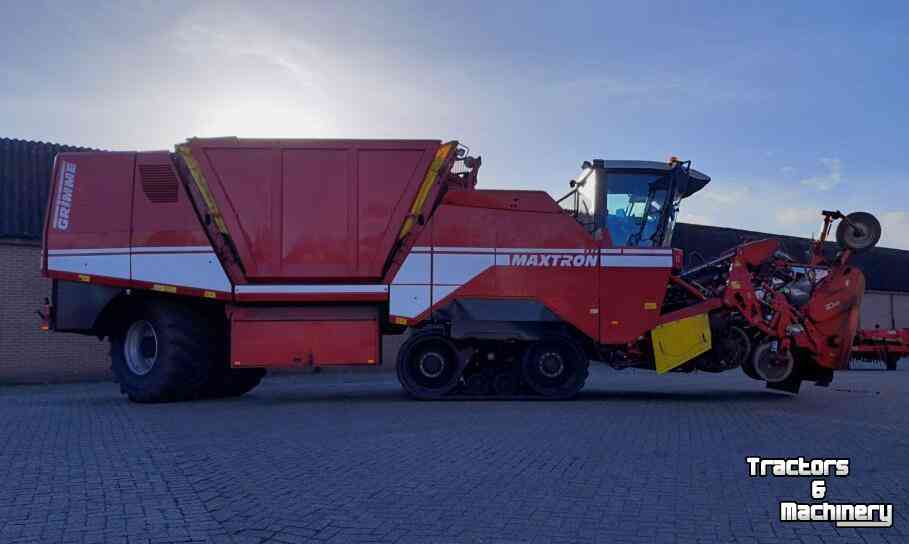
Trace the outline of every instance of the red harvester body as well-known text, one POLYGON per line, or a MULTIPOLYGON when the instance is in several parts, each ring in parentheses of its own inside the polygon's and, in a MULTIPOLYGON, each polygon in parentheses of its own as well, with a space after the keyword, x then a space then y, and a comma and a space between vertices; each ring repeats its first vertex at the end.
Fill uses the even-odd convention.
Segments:
POLYGON ((681 252, 669 246, 679 201, 701 189, 710 179, 681 162, 601 161, 587 162, 572 191, 558 202, 542 191, 476 190, 479 159, 468 156, 457 143, 431 140, 260 140, 222 138, 192 139, 170 152, 64 153, 57 158, 45 229, 44 274, 54 279, 54 296, 46 311, 49 329, 111 337, 113 368, 125 393, 135 400, 152 401, 239 394, 255 386, 265 367, 380 363, 382 334, 409 333, 396 364, 404 388, 416 397, 540 395, 570 397, 584 384, 589 359, 666 371, 742 369, 774 387, 795 392, 803 379, 829 383, 831 370, 845 366, 865 281, 847 262, 851 249, 865 249, 877 226, 858 217, 827 213, 823 239, 834 219, 850 225, 844 251, 828 260, 818 248, 813 261, 800 269, 771 240, 742 246, 717 261, 683 272, 681 252))

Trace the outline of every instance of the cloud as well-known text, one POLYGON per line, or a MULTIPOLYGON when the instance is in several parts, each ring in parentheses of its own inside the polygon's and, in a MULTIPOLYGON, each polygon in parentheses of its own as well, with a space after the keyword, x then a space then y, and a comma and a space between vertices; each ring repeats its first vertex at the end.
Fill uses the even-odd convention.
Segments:
POLYGON ((172 45, 184 54, 193 54, 205 56, 210 61, 225 61, 230 64, 232 57, 246 57, 253 62, 262 62, 280 69, 295 79, 298 84, 311 85, 316 76, 309 67, 319 52, 296 38, 291 39, 283 36, 256 19, 247 18, 245 22, 253 27, 245 33, 243 39, 237 39, 237 30, 231 26, 224 28, 191 22, 182 26, 178 26, 174 34, 176 39, 172 45))
POLYGON ((837 158, 821 158, 820 161, 824 167, 829 171, 824 175, 802 179, 800 183, 806 186, 813 187, 821 191, 827 191, 832 189, 841 183, 842 179, 841 172, 841 160, 837 158))
POLYGON ((681 209, 679 216, 679 220, 683 222, 702 225, 710 225, 715 224, 715 219, 708 215, 707 214, 691 213, 681 209))
POLYGON ((722 186, 713 188, 703 194, 704 198, 716 204, 726 206, 743 204, 746 201, 751 199, 753 195, 750 185, 739 185, 732 188, 722 186))
POLYGON ((882 226, 882 236, 880 246, 904 249, 909 249, 909 212, 903 211, 890 211, 881 213, 878 217, 882 226))
POLYGON ((807 224, 812 224, 816 223, 819 211, 815 208, 795 207, 784 207, 776 210, 775 215, 776 220, 779 225, 787 227, 800 226, 807 224))

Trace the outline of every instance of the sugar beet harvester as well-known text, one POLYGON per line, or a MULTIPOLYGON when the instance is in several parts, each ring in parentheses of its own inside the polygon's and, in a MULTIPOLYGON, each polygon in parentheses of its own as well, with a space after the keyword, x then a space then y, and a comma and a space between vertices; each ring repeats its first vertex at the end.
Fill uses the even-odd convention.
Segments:
POLYGON ((774 388, 796 393, 803 379, 826 385, 847 363, 864 287, 863 273, 848 264, 849 254, 874 246, 880 235, 879 223, 867 213, 824 212, 824 230, 808 262, 797 264, 772 239, 741 245, 717 260, 683 271, 681 252, 669 246, 679 202, 704 187, 710 179, 685 162, 591 161, 559 202, 540 191, 475 189, 480 162, 454 141, 266 140, 220 138, 192 139, 169 152, 68 152, 57 156, 45 228, 44 274, 53 279, 53 295, 43 313, 51 330, 109 337, 113 373, 130 400, 149 402, 244 394, 257 385, 268 367, 379 365, 382 334, 409 334, 398 355, 397 370, 402 387, 417 399, 450 396, 513 396, 572 397, 583 387, 591 358, 614 365, 669 371, 723 371, 737 368, 774 388), (826 256, 824 240, 836 220, 840 251, 826 256))

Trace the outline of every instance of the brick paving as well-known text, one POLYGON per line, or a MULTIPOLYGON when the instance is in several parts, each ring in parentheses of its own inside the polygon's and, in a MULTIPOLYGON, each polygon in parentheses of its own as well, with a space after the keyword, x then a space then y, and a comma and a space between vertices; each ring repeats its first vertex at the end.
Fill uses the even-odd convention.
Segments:
POLYGON ((622 543, 886 543, 909 542, 909 366, 896 372, 868 371, 841 373, 829 389, 808 385, 797 398, 770 392, 738 373, 655 376, 649 373, 597 367, 580 399, 568 402, 419 402, 405 399, 391 373, 284 376, 267 379, 260 388, 242 399, 165 405, 133 405, 120 396, 113 384, 0 387, 0 543, 250 543, 599 542, 622 543), (827 479, 829 501, 895 502, 892 529, 841 529, 829 524, 785 524, 778 521, 778 500, 811 502, 808 478, 748 479, 746 455, 773 457, 850 457, 851 476, 827 479))

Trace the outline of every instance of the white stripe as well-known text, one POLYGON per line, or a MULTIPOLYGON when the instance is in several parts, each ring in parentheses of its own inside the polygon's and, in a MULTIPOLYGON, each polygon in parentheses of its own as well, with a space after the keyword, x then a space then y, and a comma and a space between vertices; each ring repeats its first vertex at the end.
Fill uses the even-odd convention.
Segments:
POLYGON ((131 258, 132 280, 164 284, 225 292, 231 292, 231 284, 218 258, 212 251, 206 253, 147 253, 133 254, 131 258))
POLYGON ((600 265, 607 268, 616 267, 653 268, 671 268, 673 263, 673 256, 657 255, 602 255, 600 261, 600 265))
POLYGON ((425 246, 415 246, 411 248, 411 252, 427 252, 431 251, 431 247, 425 246))
POLYGON ((573 254, 590 252, 591 253, 595 253, 597 249, 573 248, 497 248, 496 252, 501 254, 504 253, 538 253, 547 254, 562 253, 573 254))
POLYGON ((601 249, 601 253, 606 254, 619 254, 621 253, 621 249, 617 248, 603 248, 605 249, 601 249))
POLYGON ((214 249, 210 246, 162 246, 158 247, 148 246, 139 247, 135 246, 132 249, 132 253, 213 253, 214 249))
POLYGON ((441 254, 435 253, 433 257, 432 275, 434 284, 461 284, 469 281, 491 267, 495 265, 495 256, 491 254, 441 254))
POLYGON ((432 248, 436 253, 445 252, 472 253, 493 253, 496 251, 495 248, 472 247, 454 247, 456 246, 447 247, 440 246, 432 248))
POLYGON ((138 253, 210 253, 214 251, 211 246, 162 246, 158 247, 146 246, 141 247, 123 248, 89 248, 67 249, 48 249, 48 255, 96 255, 109 254, 138 253))
POLYGON ((129 248, 99 248, 95 249, 83 248, 78 249, 48 249, 48 255, 93 255, 116 254, 128 254, 130 250, 129 248))
POLYGON ((331 285, 324 284, 316 285, 306 285, 297 284, 293 285, 236 285, 236 292, 239 294, 331 294, 388 293, 388 285, 382 284, 365 284, 331 285))
POLYGON ((90 275, 98 275, 122 279, 130 279, 130 258, 128 254, 120 255, 64 255, 48 257, 48 270, 90 275))
POLYGON ((622 248, 622 252, 625 254, 632 254, 655 255, 671 255, 674 251, 671 249, 654 249, 626 248, 622 248))
MULTIPOLYGON (((431 250, 438 253, 522 253, 565 253, 569 254, 586 253, 595 253, 597 249, 575 248, 502 248, 480 247, 442 246, 434 246, 431 250)), ((413 248, 412 252, 418 249, 422 251, 427 251, 431 248, 419 247, 421 248, 413 248)))

